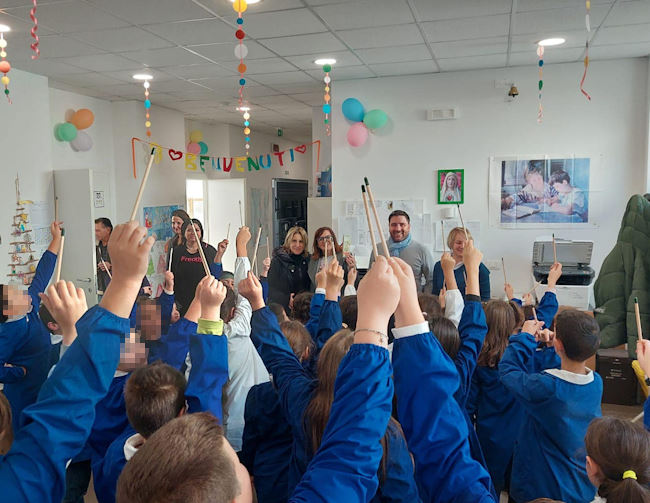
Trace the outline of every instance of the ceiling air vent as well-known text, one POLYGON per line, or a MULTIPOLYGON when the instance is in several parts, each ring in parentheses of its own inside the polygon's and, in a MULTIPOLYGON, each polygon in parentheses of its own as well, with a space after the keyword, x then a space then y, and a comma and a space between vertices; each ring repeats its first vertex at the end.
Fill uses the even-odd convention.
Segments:
POLYGON ((440 108, 438 109, 427 110, 427 120, 431 121, 442 120, 456 119, 458 116, 458 108, 440 108))

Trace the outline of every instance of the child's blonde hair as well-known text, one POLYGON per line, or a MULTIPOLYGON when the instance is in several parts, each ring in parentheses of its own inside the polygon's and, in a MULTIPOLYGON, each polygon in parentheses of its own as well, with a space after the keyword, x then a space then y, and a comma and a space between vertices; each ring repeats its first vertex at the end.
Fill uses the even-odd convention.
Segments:
MULTIPOLYGON (((449 248, 449 249, 453 249, 453 245, 456 238, 456 235, 459 233, 465 234, 465 229, 462 227, 455 227, 449 232, 447 240, 447 244, 449 248)), ((473 239, 471 232, 467 229, 467 238, 469 239, 473 239)))

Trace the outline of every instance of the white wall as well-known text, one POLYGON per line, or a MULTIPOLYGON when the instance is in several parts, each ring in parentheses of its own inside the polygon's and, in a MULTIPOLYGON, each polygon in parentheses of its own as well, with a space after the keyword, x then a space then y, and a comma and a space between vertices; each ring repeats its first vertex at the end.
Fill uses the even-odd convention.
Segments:
POLYGON ((310 193, 312 197, 317 197, 317 181, 320 171, 326 170, 332 165, 332 145, 331 136, 327 135, 326 125, 324 123, 324 115, 322 110, 322 106, 312 107, 312 141, 319 140, 321 141, 320 159, 315 148, 312 153, 312 185, 313 189, 310 193))
MULTIPOLYGON (((467 181, 463 211, 465 219, 480 220, 482 225, 481 247, 486 260, 506 260, 509 279, 519 292, 532 283, 530 269, 533 242, 536 236, 550 233, 544 229, 510 230, 488 226, 488 157, 494 155, 580 154, 592 157, 590 213, 597 227, 588 229, 561 229, 555 235, 577 239, 593 239, 595 243, 592 264, 597 271, 614 244, 626 203, 630 196, 644 190, 647 172, 647 97, 648 63, 646 58, 591 62, 586 86, 593 99, 589 103, 579 92, 578 85, 583 69, 582 63, 544 66, 544 122, 536 123, 537 67, 447 73, 438 75, 371 79, 339 82, 334 89, 333 148, 333 216, 342 215, 341 201, 361 198, 358 188, 364 176, 370 176, 376 198, 420 198, 425 200, 424 210, 439 220, 434 173, 439 169, 463 168, 467 181), (383 108, 391 119, 381 135, 372 135, 365 146, 355 150, 346 143, 348 124, 341 114, 341 102, 348 97, 358 97, 368 108, 383 108), (439 106, 458 106, 461 118, 451 121, 426 122, 424 110, 439 106), (512 103, 505 102, 506 89, 496 89, 494 81, 512 78, 522 94, 512 103)), ((502 277, 492 274, 492 291, 498 295, 502 290, 502 277)))

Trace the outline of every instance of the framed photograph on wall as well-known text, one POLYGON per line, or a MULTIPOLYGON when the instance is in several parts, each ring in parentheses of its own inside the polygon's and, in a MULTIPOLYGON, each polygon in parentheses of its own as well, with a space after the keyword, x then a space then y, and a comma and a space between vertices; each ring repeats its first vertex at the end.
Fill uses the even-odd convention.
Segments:
POLYGON ((437 180, 438 204, 460 204, 464 203, 464 170, 438 170, 437 180))

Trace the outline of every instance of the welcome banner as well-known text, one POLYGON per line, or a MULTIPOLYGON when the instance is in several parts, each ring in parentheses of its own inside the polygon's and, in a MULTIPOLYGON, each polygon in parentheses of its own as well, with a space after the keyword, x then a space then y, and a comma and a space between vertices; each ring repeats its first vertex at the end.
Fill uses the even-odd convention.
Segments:
POLYGON ((185 170, 206 172, 206 169, 229 173, 233 170, 239 172, 251 172, 270 169, 274 163, 281 167, 286 164, 295 162, 297 155, 304 155, 310 147, 317 146, 317 172, 320 162, 320 151, 321 143, 319 139, 307 144, 303 144, 278 152, 272 152, 259 155, 242 156, 236 157, 200 155, 162 146, 133 136, 132 141, 132 159, 133 175, 136 179, 136 162, 135 143, 139 142, 149 148, 154 148, 154 163, 160 164, 165 150, 172 161, 183 162, 185 170))

